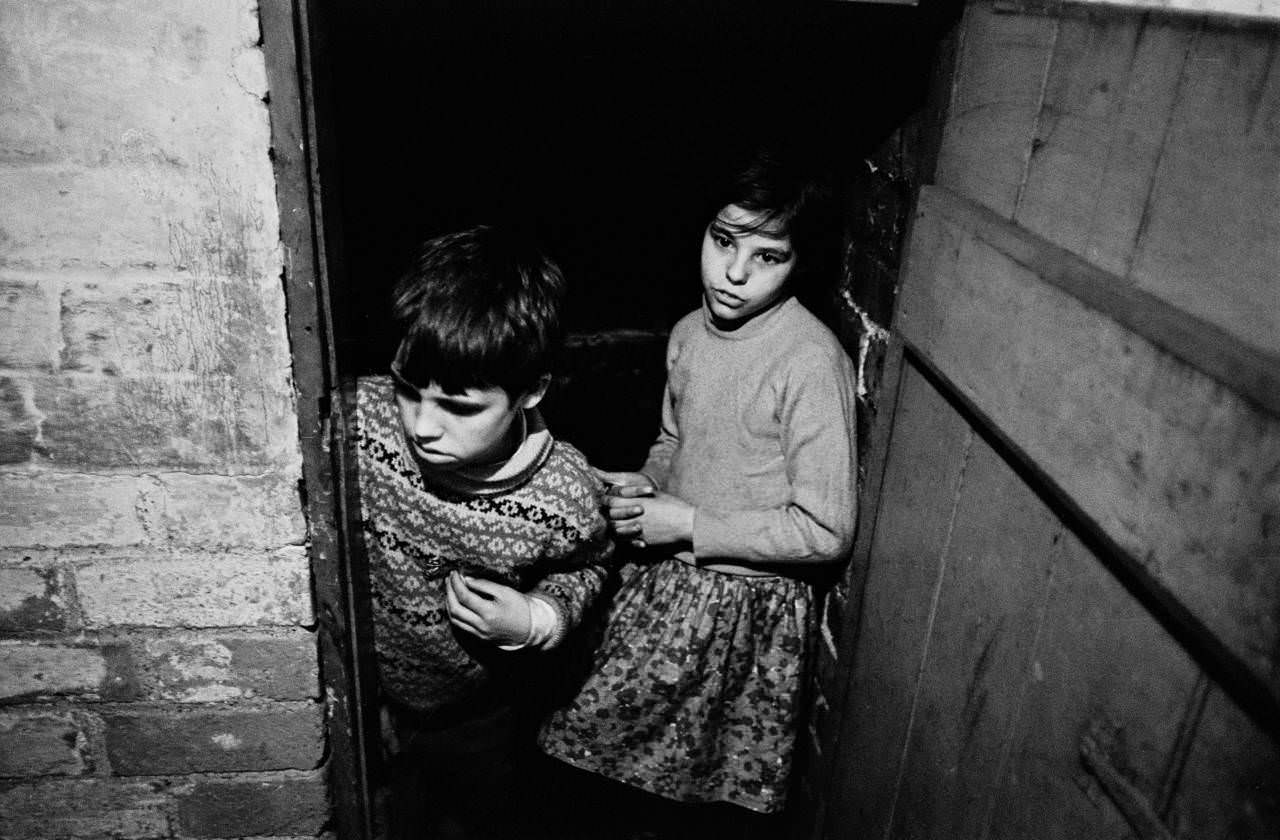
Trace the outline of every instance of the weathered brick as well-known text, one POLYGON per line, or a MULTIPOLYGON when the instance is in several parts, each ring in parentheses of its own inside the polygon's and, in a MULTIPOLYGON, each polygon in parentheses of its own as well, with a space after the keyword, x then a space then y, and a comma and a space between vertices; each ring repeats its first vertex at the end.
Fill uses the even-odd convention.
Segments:
POLYGON ((199 8, 190 4, 87 4, 78 0, 52 0, 36 5, 10 4, 6 14, 0 72, 15 118, 0 121, 0 161, 10 164, 41 163, 41 167, 6 166, 0 179, 21 181, 0 186, 0 194, 16 198, 0 204, 0 227, 9 232, 13 258, 32 263, 138 264, 170 260, 170 229, 176 222, 197 229, 222 227, 228 235, 212 242, 270 256, 277 242, 270 162, 265 152, 269 142, 263 65, 253 4, 237 3, 199 8), (235 238, 227 214, 253 218, 235 238))
POLYGON ((0 641, 0 698, 41 697, 74 694, 99 694, 108 675, 102 651, 90 646, 9 641, 0 641))
POLYGON ((30 783, 0 785, 0 837, 27 840, 31 838, 112 838, 116 840, 148 840, 173 836, 170 826, 173 801, 163 782, 126 781, 84 778, 72 780, 46 780, 30 783))
POLYGON ((236 778, 200 780, 179 793, 177 832, 182 836, 212 838, 253 836, 276 837, 292 835, 315 836, 327 820, 328 802, 322 771, 281 773, 255 780, 236 778))
MULTIPOLYGON (((193 147, 163 148, 148 144, 149 158, 98 167, 69 166, 0 168, 0 194, 15 199, 0 203, 0 226, 8 235, 5 247, 8 260, 38 270, 55 268, 69 261, 114 266, 155 266, 205 272, 229 269, 234 280, 264 279, 279 270, 278 237, 270 161, 265 153, 248 156, 239 153, 209 154, 193 147), (164 157, 171 156, 177 163, 167 166, 164 157)), ((235 129, 263 135, 264 147, 268 125, 265 108, 235 129)), ((123 150, 108 146, 101 153, 119 156, 123 150)))
POLYGON ((0 465, 26 463, 31 460, 40 441, 44 415, 35 405, 33 383, 26 377, 0 376, 0 465))
POLYGON ((56 567, 23 566, 15 567, 0 566, 0 633, 65 630, 69 626, 71 615, 65 591, 66 585, 62 570, 56 567))
POLYGON ((75 569, 76 586, 86 626, 216 627, 305 624, 312 622, 308 561, 304 548, 290 547, 265 555, 233 555, 128 559, 108 558, 86 561, 75 569))
POLYGON ((153 502, 143 506, 158 535, 177 545, 197 546, 203 549, 218 547, 237 548, 257 547, 266 549, 301 543, 306 533, 298 487, 300 468, 297 462, 281 466, 262 476, 225 476, 166 473, 157 477, 159 489, 153 502))
POLYGON ((132 680, 137 697, 185 702, 207 702, 259 697, 281 700, 299 700, 318 697, 318 661, 314 635, 301 627, 267 632, 180 632, 130 640, 127 646, 130 661, 126 662, 108 656, 108 669, 132 680))
POLYGON ((0 777, 23 777, 57 775, 78 775, 90 767, 87 761, 88 739, 79 718, 68 711, 28 710, 0 711, 0 777))
POLYGON ((58 299, 60 286, 51 276, 7 271, 0 272, 0 369, 28 368, 54 370, 58 362, 61 340, 58 299))
POLYGON ((51 547, 109 545, 131 545, 143 542, 147 535, 138 507, 147 492, 154 487, 154 483, 145 478, 124 475, 98 476, 68 473, 0 473, 0 497, 5 501, 0 506, 0 545, 12 547, 51 547))
POLYGON ((235 710, 211 709, 200 706, 178 705, 156 708, 120 707, 103 713, 107 752, 114 775, 153 775, 210 772, 310 769, 318 765, 323 749, 322 707, 314 702, 296 703, 278 703, 251 709, 241 707, 235 710))
POLYGON ((200 376, 229 378, 241 387, 256 382, 287 383, 288 351, 283 319, 278 309, 278 282, 252 277, 249 282, 232 282, 220 275, 206 277, 189 272, 121 271, 68 278, 61 299, 62 348, 59 361, 63 370, 129 375, 186 373, 200 376))
POLYGON ((297 437, 290 382, 286 378, 237 380, 224 375, 110 375, 73 373, 30 377, 34 406, 41 416, 41 453, 56 465, 90 467, 170 467, 221 472, 259 471, 263 465, 287 464, 296 459, 297 437))

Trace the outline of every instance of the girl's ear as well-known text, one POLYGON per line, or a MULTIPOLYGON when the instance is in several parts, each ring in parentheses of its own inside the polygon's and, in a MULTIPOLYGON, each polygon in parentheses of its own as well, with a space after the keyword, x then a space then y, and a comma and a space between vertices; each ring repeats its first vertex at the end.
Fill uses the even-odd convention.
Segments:
POLYGON ((519 407, 523 409, 531 409, 537 406, 546 394, 551 380, 551 376, 549 373, 541 376, 535 385, 518 400, 519 407))

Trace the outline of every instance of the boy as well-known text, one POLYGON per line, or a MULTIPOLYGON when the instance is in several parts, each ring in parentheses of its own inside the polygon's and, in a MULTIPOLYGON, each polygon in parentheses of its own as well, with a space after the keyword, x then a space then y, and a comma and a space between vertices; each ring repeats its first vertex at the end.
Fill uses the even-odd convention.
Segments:
POLYGON ((388 837, 501 837, 515 784, 513 765, 520 673, 538 653, 557 647, 602 588, 611 547, 599 508, 600 484, 577 449, 551 438, 536 409, 547 388, 552 357, 557 350, 564 283, 557 266, 519 240, 483 226, 431 240, 394 290, 393 314, 401 340, 388 376, 367 377, 358 384, 358 460, 383 706, 382 714, 389 758, 388 837))

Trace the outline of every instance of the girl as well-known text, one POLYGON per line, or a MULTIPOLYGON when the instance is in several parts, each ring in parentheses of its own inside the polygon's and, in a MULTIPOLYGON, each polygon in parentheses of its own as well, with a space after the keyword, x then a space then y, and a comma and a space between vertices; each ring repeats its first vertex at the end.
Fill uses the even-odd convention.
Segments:
POLYGON ((851 546, 855 520, 855 371, 836 338, 791 293, 812 251, 814 189, 768 156, 759 156, 730 183, 702 237, 702 306, 679 321, 670 335, 661 431, 639 473, 600 473, 611 488, 606 511, 616 536, 659 556, 633 570, 616 597, 590 675, 574 700, 551 717, 539 739, 545 752, 569 764, 679 803, 729 803, 759 814, 777 813, 785 803, 807 675, 806 662, 814 616, 813 592, 804 579, 813 566, 842 560, 851 546))

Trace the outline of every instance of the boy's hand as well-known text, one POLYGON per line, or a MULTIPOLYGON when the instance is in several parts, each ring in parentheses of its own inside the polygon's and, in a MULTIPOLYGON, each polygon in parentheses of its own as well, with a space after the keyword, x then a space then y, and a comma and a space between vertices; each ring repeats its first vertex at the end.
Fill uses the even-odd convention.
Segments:
POLYGON ((656 490, 651 496, 638 500, 627 500, 618 507, 626 509, 626 513, 615 517, 614 508, 610 508, 611 524, 615 533, 624 537, 630 537, 632 543, 641 547, 647 544, 663 544, 692 541, 692 535, 695 507, 687 502, 673 495, 656 490), (638 513, 632 511, 638 508, 638 513))
POLYGON ((656 491, 648 477, 638 472, 610 472, 596 469, 595 474, 608 486, 603 506, 611 531, 620 538, 639 548, 645 547, 646 541, 641 535, 641 526, 638 520, 645 508, 635 500, 642 497, 653 497, 656 491))
POLYGON ((479 578, 470 578, 454 570, 446 579, 446 603, 451 622, 455 626, 479 638, 500 645, 522 646, 529 640, 532 630, 532 616, 528 596, 508 586, 479 578))

